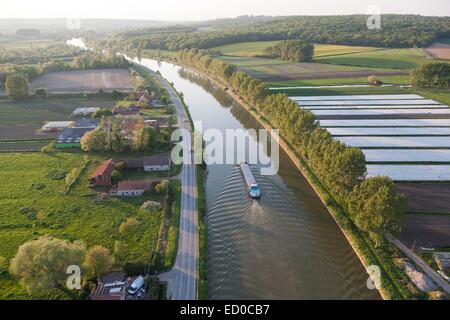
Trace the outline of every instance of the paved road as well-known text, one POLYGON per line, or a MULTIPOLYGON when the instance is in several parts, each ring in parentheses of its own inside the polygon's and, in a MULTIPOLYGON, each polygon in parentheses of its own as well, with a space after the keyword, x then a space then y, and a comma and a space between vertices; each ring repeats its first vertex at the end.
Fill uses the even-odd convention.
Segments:
MULTIPOLYGON (((183 155, 183 166, 181 176, 182 187, 181 204, 181 210, 178 247, 178 251, 175 264, 172 270, 159 276, 160 280, 168 282, 168 297, 173 300, 195 300, 197 296, 197 272, 198 250, 198 229, 197 196, 196 173, 196 168, 193 162, 193 156, 192 152, 185 152, 183 155)), ((183 136, 183 141, 187 141, 190 149, 191 144, 190 127, 190 123, 184 121, 188 118, 182 103, 175 91, 167 82, 164 78, 155 73, 154 75, 164 86, 167 89, 176 108, 179 127, 187 130, 183 136)))
POLYGON ((434 270, 426 263, 419 257, 413 252, 405 246, 398 240, 391 237, 387 238, 398 248, 409 258, 430 278, 440 287, 448 294, 450 294, 450 284, 444 279, 434 270))

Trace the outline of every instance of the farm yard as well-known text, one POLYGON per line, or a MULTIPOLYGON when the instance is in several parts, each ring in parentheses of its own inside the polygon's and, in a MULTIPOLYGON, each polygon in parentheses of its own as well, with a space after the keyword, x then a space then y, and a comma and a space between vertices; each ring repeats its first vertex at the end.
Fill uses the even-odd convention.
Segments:
POLYGON ((28 151, 39 150, 50 142, 49 140, 54 138, 59 134, 48 132, 41 132, 40 129, 45 122, 50 121, 62 121, 70 119, 72 112, 79 107, 94 107, 111 108, 116 104, 116 100, 109 98, 53 98, 45 100, 20 101, 0 101, 0 151, 28 151))
MULTIPOLYGON (((89 174, 106 158, 100 155, 87 156, 80 153, 71 153, 53 152, 48 154, 38 153, 16 154, 1 154, 0 159, 0 176, 3 181, 9 181, 0 185, 0 218, 2 222, 0 226, 0 255, 8 262, 16 253, 19 245, 43 235, 49 235, 63 239, 84 241, 88 246, 101 245, 113 251, 117 241, 121 242, 126 249, 118 262, 148 262, 157 245, 159 231, 162 219, 162 212, 145 212, 139 208, 147 197, 127 198, 105 197, 87 186, 89 174), (131 233, 123 234, 119 232, 119 225, 129 218, 137 219, 137 224, 131 233), (75 183, 69 188, 64 177, 75 168, 83 168, 75 183)), ((11 278, 9 274, 4 272, 0 276, 0 299, 26 299, 30 297, 15 279, 11 278)))
POLYGON ((73 71, 53 72, 47 73, 31 82, 30 86, 31 92, 39 88, 46 88, 49 93, 94 93, 100 90, 107 92, 117 91, 124 92, 130 92, 135 88, 131 78, 130 71, 126 69, 97 69, 95 70, 81 70, 73 71))
POLYGON ((438 216, 434 214, 450 214, 450 206, 448 200, 450 196, 450 108, 440 102, 410 93, 401 95, 353 95, 315 96, 306 97, 298 96, 289 97, 301 106, 312 111, 320 122, 321 126, 325 128, 338 140, 348 145, 360 148, 366 157, 368 176, 388 176, 395 182, 397 191, 405 194, 408 198, 408 213, 406 223, 401 239, 405 244, 411 246, 416 240, 418 245, 430 247, 437 246, 450 246, 450 220, 447 215, 438 216))

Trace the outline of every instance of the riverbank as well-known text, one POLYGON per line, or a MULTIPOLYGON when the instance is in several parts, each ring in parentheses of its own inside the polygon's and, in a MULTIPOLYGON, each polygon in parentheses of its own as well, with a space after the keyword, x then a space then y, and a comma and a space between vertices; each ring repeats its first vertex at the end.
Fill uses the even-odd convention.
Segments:
MULTIPOLYGON (((375 265, 379 266, 384 276, 381 280, 383 286, 378 290, 383 299, 398 299, 407 298, 401 288, 402 284, 396 284, 390 275, 395 274, 394 265, 381 260, 374 251, 374 248, 366 241, 328 191, 317 178, 309 167, 305 160, 293 150, 287 141, 280 137, 280 145, 289 157, 292 162, 306 179, 327 209, 346 238, 362 264, 367 270, 369 266, 375 265)), ((192 68, 181 65, 183 67, 202 75, 226 91, 228 95, 241 105, 247 111, 267 130, 271 133, 272 127, 265 117, 249 106, 248 103, 231 90, 226 87, 226 85, 218 81, 207 74, 192 68)), ((169 60, 170 63, 180 64, 169 60)))

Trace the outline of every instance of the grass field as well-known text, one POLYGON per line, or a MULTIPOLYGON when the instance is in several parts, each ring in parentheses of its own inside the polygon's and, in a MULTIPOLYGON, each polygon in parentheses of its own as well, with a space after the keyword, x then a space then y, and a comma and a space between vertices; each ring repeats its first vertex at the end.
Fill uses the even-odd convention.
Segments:
POLYGON ((319 57, 315 59, 317 62, 338 65, 343 65, 367 67, 379 68, 402 69, 410 70, 419 66, 422 64, 430 61, 425 55, 421 49, 387 49, 385 50, 381 50, 358 53, 354 53, 328 57, 319 57))
POLYGON ((41 48, 45 48, 51 45, 54 45, 60 43, 51 39, 37 39, 35 40, 26 40, 6 41, 0 42, 0 47, 5 47, 9 49, 22 49, 41 48))
MULTIPOLYGON (((39 153, 17 154, 0 154, 1 180, 9 182, 0 184, 0 243, 0 255, 8 261, 15 255, 19 246, 25 242, 47 234, 63 239, 84 241, 88 246, 98 244, 112 249, 116 240, 123 241, 126 247, 123 261, 148 261, 156 245, 162 214, 144 212, 139 209, 145 198, 108 198, 101 201, 95 200, 98 193, 87 187, 87 176, 105 158, 101 156, 90 156, 90 162, 68 194, 64 195, 66 185, 64 180, 54 180, 48 175, 52 172, 66 172, 83 165, 85 156, 80 153, 58 153, 45 154, 39 153), (139 224, 134 231, 123 237, 118 230, 121 223, 131 217, 137 219, 139 224)), ((0 299, 23 299, 30 297, 6 272, 0 275, 0 299)), ((160 200, 151 195, 152 200, 160 200)))

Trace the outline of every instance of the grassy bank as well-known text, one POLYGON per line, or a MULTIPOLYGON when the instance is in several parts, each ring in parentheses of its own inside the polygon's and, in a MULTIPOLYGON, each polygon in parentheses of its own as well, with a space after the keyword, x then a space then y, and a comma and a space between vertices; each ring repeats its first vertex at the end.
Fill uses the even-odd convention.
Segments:
POLYGON ((163 266, 164 270, 170 270, 173 266, 175 262, 177 254, 178 249, 179 227, 180 223, 181 201, 181 181, 172 181, 170 186, 171 190, 171 196, 173 200, 171 204, 169 226, 167 237, 166 247, 163 266))
POLYGON ((199 237, 199 260, 198 271, 199 275, 198 288, 198 300, 208 300, 208 240, 206 218, 206 206, 205 187, 204 183, 205 179, 204 174, 204 167, 199 165, 198 164, 196 172, 197 178, 198 202, 198 215, 199 237))

